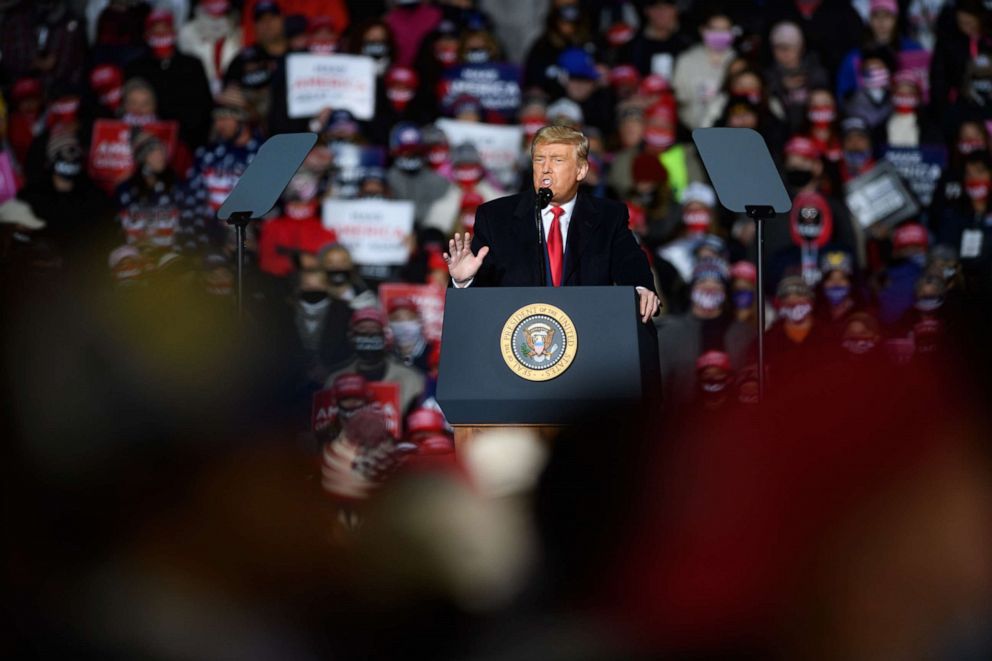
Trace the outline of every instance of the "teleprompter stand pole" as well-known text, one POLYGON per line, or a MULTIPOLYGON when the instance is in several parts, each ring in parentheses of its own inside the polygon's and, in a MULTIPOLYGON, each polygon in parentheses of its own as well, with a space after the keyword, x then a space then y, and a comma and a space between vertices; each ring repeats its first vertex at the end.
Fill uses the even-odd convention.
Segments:
POLYGON ((239 319, 243 319, 243 282, 245 239, 246 228, 251 219, 251 212, 233 212, 226 222, 235 226, 237 247, 236 246, 237 272, 237 306, 239 319))
POLYGON ((765 205, 745 205, 746 215, 756 222, 756 249, 758 317, 757 316, 758 373, 759 402, 763 402, 765 395, 765 362, 764 341, 765 327, 764 282, 763 253, 764 249, 764 220, 774 218, 775 212, 771 206, 765 205))

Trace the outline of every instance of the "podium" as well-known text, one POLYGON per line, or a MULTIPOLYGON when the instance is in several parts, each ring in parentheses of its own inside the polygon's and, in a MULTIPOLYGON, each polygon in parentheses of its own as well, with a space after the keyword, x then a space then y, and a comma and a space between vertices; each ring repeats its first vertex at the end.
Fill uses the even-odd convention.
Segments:
POLYGON ((456 432, 456 445, 470 436, 473 430, 495 426, 540 428, 543 436, 553 436, 554 429, 596 410, 634 406, 659 388, 657 341, 654 325, 641 323, 638 312, 638 297, 634 287, 552 287, 448 289, 446 296, 436 399, 456 432))

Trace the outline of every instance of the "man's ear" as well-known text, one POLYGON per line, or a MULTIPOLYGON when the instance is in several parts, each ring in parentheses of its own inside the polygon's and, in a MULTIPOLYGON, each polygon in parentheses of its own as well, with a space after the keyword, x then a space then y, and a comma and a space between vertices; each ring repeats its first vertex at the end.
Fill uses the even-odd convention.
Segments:
POLYGON ((586 177, 588 172, 589 166, 588 161, 582 161, 579 165, 577 171, 577 175, 576 180, 582 182, 586 177))

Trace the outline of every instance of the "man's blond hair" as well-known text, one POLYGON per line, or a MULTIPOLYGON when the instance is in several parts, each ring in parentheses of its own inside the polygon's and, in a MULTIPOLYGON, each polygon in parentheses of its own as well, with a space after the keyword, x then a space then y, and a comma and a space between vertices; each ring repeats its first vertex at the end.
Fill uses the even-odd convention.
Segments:
POLYGON ((557 124, 545 126, 538 130, 533 139, 531 146, 531 155, 533 159, 535 147, 542 144, 569 144, 575 146, 578 163, 587 163, 589 148, 588 138, 581 132, 569 126, 557 124))

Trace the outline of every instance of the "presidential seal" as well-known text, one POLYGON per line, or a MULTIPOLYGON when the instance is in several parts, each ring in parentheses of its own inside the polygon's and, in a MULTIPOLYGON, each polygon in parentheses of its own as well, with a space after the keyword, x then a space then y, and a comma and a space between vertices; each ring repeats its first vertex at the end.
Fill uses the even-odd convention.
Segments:
POLYGON ((555 378, 568 369, 574 359, 577 349, 577 333, 571 320, 560 308, 545 304, 532 304, 519 309, 509 317, 502 330, 500 341, 503 358, 510 370, 522 378, 532 381, 545 381, 555 378))

